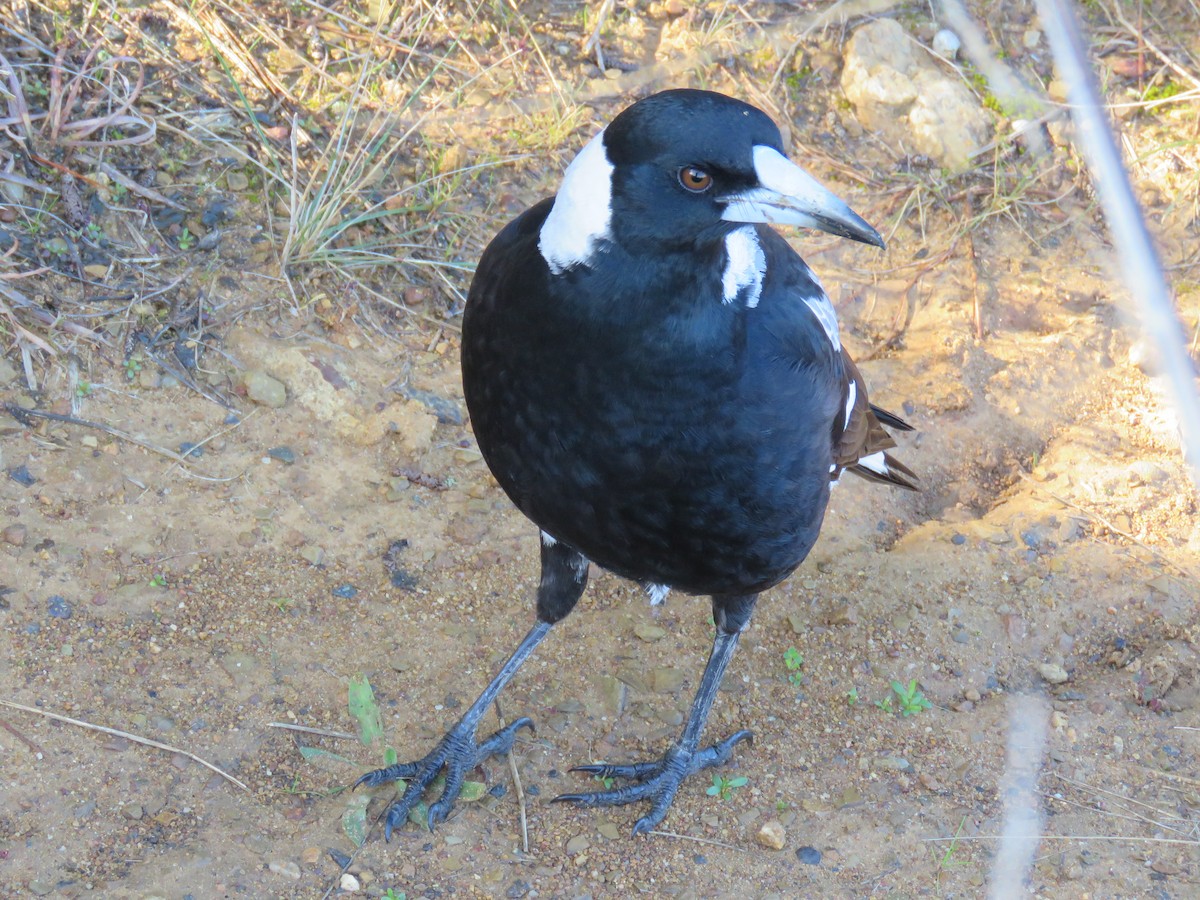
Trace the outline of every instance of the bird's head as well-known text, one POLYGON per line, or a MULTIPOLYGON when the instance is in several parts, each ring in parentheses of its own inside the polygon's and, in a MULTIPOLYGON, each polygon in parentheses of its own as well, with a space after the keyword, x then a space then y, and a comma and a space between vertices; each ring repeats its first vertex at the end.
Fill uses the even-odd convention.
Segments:
POLYGON ((553 207, 541 231, 540 251, 554 272, 588 264, 608 241, 633 251, 692 247, 706 239, 720 239, 741 224, 766 223, 808 227, 882 247, 881 235, 847 205, 785 156, 778 128, 765 113, 751 105, 717 93, 693 90, 672 90, 653 95, 625 109, 579 153, 567 170, 553 207))

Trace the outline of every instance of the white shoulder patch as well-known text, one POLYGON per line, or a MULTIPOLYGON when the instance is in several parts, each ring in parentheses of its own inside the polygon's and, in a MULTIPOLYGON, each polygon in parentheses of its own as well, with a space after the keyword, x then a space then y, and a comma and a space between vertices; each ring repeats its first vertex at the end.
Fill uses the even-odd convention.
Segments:
POLYGON ((836 352, 840 352, 841 348, 838 324, 835 311, 831 302, 822 289, 817 295, 804 298, 804 302, 814 314, 819 322, 836 352))
POLYGON ((729 233, 725 240, 727 259, 722 278, 723 301, 730 304, 743 289, 748 289, 745 305, 749 308, 755 308, 760 300, 763 279, 766 269, 766 259, 753 226, 746 225, 729 233))
POLYGON ((589 264, 600 240, 611 239, 611 195, 613 167, 606 156, 602 129, 579 153, 567 168, 552 208, 539 233, 539 250, 553 274, 560 274, 573 266, 589 264))
POLYGON ((850 380, 848 394, 844 416, 843 431, 849 426, 852 416, 856 401, 857 387, 855 380, 850 380))

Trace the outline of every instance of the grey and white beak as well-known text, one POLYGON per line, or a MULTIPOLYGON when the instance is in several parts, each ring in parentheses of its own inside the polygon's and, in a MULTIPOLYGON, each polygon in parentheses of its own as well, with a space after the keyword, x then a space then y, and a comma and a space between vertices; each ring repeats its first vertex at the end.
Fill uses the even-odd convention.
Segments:
POLYGON ((819 183, 802 169, 773 148, 760 145, 754 147, 753 160, 758 186, 717 199, 726 205, 722 218, 730 222, 784 224, 811 228, 883 248, 885 243, 878 232, 838 197, 819 183))

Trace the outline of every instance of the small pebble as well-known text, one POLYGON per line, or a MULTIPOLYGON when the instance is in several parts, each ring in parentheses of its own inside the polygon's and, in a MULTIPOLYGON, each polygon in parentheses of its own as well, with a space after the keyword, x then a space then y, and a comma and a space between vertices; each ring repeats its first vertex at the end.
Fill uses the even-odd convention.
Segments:
POLYGON ((281 875, 290 879, 297 880, 301 878, 301 872, 297 863, 289 860, 274 860, 269 863, 268 867, 271 872, 281 875))
POLYGON ((762 825, 756 836, 757 842, 762 846, 772 850, 782 850, 786 843, 786 831, 782 823, 777 820, 772 819, 762 825))
POLYGON ((71 618, 73 611, 72 604, 63 597, 59 595, 52 595, 47 602, 49 615, 54 618, 65 619, 71 618))
POLYGON ((37 483, 37 479, 29 472, 27 466, 23 465, 9 469, 8 474, 11 479, 21 485, 27 487, 37 483))
POLYGON ((961 545, 965 544, 966 540, 966 536, 960 533, 955 533, 951 538, 952 544, 957 545, 961 545))
POLYGON ((1038 665, 1038 671, 1041 677, 1050 684, 1062 684, 1069 680, 1069 674, 1062 666, 1055 663, 1043 663, 1038 665))
POLYGON ((358 589, 353 584, 343 584, 332 589, 333 596, 343 599, 352 599, 358 593, 358 589))
POLYGON ((290 465, 294 463, 296 459, 296 454, 290 447, 283 446, 267 449, 267 456, 285 464, 290 465))
POLYGON ((341 890, 349 893, 353 893, 359 891, 361 887, 361 883, 357 877, 347 872, 342 874, 339 882, 339 886, 341 890))
POLYGON ((27 537, 27 530, 25 526, 20 524, 14 524, 4 528, 0 535, 5 543, 19 547, 24 545, 27 537))
POLYGON ((821 863, 822 853, 811 846, 800 847, 795 853, 800 862, 810 865, 818 865, 821 863))
POLYGON ((179 445, 179 452, 181 456, 199 458, 203 456, 203 447, 191 442, 184 442, 179 445))
POLYGON ((981 698, 981 695, 979 691, 973 688, 969 688, 964 691, 964 698, 969 701, 974 702, 979 702, 981 698))
POLYGON ((947 29, 942 29, 934 36, 932 44, 934 52, 950 60, 956 59, 961 47, 961 40, 954 32, 947 29))
POLYGON ((286 404, 287 392, 285 385, 262 370, 251 370, 245 374, 243 381, 248 397, 255 402, 271 408, 281 408, 286 404))
POLYGON ((582 852, 590 847, 590 840, 586 835, 582 834, 575 836, 568 840, 565 846, 566 853, 569 855, 575 855, 582 852))

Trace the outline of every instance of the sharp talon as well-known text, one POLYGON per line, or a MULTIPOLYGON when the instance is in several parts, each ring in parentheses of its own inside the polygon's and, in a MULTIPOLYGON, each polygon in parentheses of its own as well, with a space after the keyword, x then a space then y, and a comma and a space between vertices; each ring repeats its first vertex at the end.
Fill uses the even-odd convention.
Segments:
POLYGON ((654 828, 654 824, 648 821, 647 817, 643 817, 636 822, 632 831, 632 835, 635 836, 648 833, 654 828))
POLYGON ((562 794, 553 798, 550 802, 554 803, 565 802, 572 802, 576 803, 583 802, 586 798, 587 795, 583 794, 562 794))
POLYGON ((604 764, 589 764, 572 767, 568 770, 571 773, 579 772, 594 775, 601 774, 608 766, 604 764))

